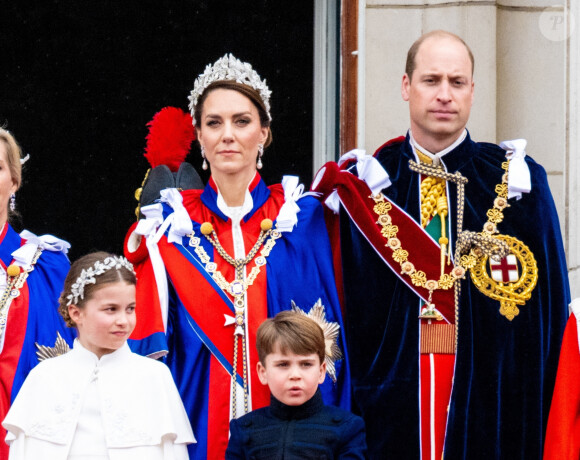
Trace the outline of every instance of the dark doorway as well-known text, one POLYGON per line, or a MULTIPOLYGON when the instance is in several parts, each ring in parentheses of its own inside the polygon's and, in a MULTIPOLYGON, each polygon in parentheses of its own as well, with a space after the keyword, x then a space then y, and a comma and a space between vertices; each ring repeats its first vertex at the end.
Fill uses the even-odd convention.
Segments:
MULTIPOLYGON (((16 2, 4 2, 0 19, 0 59, 2 80, 0 86, 0 122, 12 131, 31 158, 24 168, 23 185, 17 195, 17 206, 23 217, 16 229, 26 228, 38 234, 52 233, 72 243, 71 260, 96 248, 120 253, 125 232, 134 220, 134 190, 140 185, 148 166, 143 156, 147 123, 163 106, 175 106, 187 110, 187 97, 195 79, 205 66, 228 52, 252 64, 271 88, 274 143, 266 150, 262 175, 268 184, 279 182, 283 174, 297 174, 305 184, 310 184, 312 161, 313 2, 309 0, 282 2, 275 0, 227 1, 205 0, 97 0, 20 0, 16 2)), ((201 172, 198 147, 196 143, 188 160, 201 172)))

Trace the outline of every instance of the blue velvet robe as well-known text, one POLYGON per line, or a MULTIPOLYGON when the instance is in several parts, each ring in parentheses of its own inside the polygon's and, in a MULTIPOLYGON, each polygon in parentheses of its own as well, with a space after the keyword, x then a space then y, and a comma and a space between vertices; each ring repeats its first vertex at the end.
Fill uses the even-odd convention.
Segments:
MULTIPOLYGON (((530 299, 520 309, 520 314, 510 321, 499 313, 500 303, 484 295, 472 284, 469 273, 461 283, 458 345, 444 450, 444 459, 540 459, 558 360, 559 348, 567 317, 567 308, 570 298, 565 258, 558 219, 544 169, 527 155, 526 160, 531 174, 532 190, 518 201, 512 198, 498 229, 500 233, 516 237, 529 247, 537 261, 538 281, 530 299)), ((340 233, 344 281, 347 337, 355 402, 365 419, 370 457, 378 459, 420 459, 419 370, 419 301, 417 296, 384 264, 348 217, 342 213, 340 233)), ((505 151, 493 144, 473 142, 469 136, 457 147, 441 159, 448 172, 459 172, 469 180, 465 187, 465 212, 463 229, 480 232, 496 196, 495 188, 502 180, 505 151)), ((414 158, 408 139, 381 147, 374 155, 388 173, 393 184, 382 192, 420 223, 419 175, 409 170, 408 161, 414 158)), ((455 241, 457 188, 454 184, 449 184, 452 241, 455 241)), ((410 258, 420 270, 420 256, 409 246, 410 258)))

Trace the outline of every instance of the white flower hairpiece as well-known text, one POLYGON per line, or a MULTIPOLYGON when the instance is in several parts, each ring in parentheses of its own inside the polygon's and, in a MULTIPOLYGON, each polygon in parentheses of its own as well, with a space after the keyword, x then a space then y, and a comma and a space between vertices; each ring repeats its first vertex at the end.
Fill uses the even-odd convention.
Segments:
POLYGON ((78 301, 84 299, 84 287, 88 284, 96 284, 96 276, 98 276, 113 268, 117 270, 123 267, 135 274, 133 266, 125 257, 113 256, 108 256, 102 262, 98 261, 91 267, 82 270, 80 275, 72 286, 71 289, 71 293, 66 298, 68 299, 67 306, 73 304, 77 304, 78 301))
POLYGON ((308 313, 305 312, 292 301, 291 300, 292 310, 294 311, 308 317, 316 322, 321 328, 323 332, 325 341, 325 352, 326 372, 335 383, 336 381, 336 372, 335 361, 342 358, 342 353, 337 343, 337 339, 339 334, 340 326, 337 322, 330 322, 326 320, 325 308, 320 299, 319 299, 310 310, 308 313))
POLYGON ((194 127, 197 122, 194 114, 197 103, 200 96, 211 83, 218 81, 235 81, 239 83, 244 84, 258 91, 263 102, 269 119, 271 122, 270 107, 269 101, 271 92, 266 84, 266 80, 262 80, 258 74, 249 63, 243 62, 236 58, 230 53, 217 60, 213 65, 209 64, 206 67, 204 73, 198 76, 194 83, 194 87, 189 97, 190 102, 189 107, 193 121, 194 127))

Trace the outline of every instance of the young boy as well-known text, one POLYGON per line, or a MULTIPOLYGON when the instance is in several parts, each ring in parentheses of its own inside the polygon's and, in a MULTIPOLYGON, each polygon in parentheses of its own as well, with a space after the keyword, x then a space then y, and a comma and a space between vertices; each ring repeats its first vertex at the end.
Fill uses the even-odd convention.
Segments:
POLYGON ((230 422, 230 438, 226 453, 226 459, 295 459, 312 458, 339 459, 366 459, 366 447, 364 423, 361 418, 336 407, 324 405, 318 386, 324 381, 326 372, 325 351, 325 338, 322 328, 312 319, 297 311, 288 310, 282 312, 262 323, 257 332, 257 347, 260 361, 257 365, 259 378, 262 384, 268 385, 271 393, 271 404, 230 422))

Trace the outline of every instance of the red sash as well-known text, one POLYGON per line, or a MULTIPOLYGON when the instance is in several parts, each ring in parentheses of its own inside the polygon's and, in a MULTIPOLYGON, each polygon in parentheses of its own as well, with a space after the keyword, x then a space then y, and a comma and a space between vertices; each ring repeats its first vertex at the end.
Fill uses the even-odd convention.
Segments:
MULTIPOLYGON (((327 195, 334 189, 337 193, 342 205, 357 228, 389 268, 418 296, 426 302, 429 297, 429 292, 426 288, 414 285, 409 276, 401 274, 401 265, 392 258, 393 251, 386 245, 387 241, 381 233, 381 226, 377 224, 378 216, 373 209, 375 202, 371 197, 372 193, 366 183, 348 171, 340 170, 336 163, 331 162, 326 164, 324 174, 314 190, 327 195)), ((393 206, 389 212, 393 225, 398 226, 397 238, 401 241, 401 247, 409 252, 409 261, 414 264, 416 269, 426 273, 427 279, 440 280, 440 247, 424 229, 410 216, 393 202, 384 197, 393 206)), ((438 289, 433 292, 432 301, 444 317, 450 322, 454 322, 454 298, 453 289, 444 290, 438 289)), ((446 273, 450 272, 454 266, 446 267, 446 273)))

